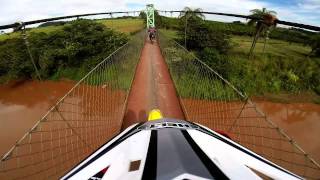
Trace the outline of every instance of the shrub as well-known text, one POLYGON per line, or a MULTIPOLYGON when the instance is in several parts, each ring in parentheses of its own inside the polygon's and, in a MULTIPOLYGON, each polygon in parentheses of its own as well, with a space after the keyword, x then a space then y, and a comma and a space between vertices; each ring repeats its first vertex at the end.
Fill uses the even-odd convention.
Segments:
POLYGON ((229 69, 231 68, 228 58, 224 55, 219 53, 216 49, 209 48, 205 48, 204 50, 200 52, 198 56, 199 56, 202 61, 204 61, 207 65, 211 67, 220 74, 224 77, 227 77, 230 71, 229 69))
POLYGON ((317 35, 313 37, 312 37, 311 41, 311 45, 312 49, 311 55, 313 55, 317 57, 320 57, 320 34, 317 35))

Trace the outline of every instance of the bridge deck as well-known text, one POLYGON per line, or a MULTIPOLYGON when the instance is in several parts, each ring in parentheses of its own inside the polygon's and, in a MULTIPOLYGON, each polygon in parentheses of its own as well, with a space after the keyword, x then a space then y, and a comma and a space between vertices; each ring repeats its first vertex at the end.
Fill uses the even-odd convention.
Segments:
POLYGON ((169 73, 168 68, 161 53, 158 43, 154 42, 152 43, 146 39, 144 47, 142 51, 139 63, 137 67, 134 79, 128 99, 127 107, 123 123, 122 128, 126 128, 132 124, 138 122, 146 121, 148 112, 155 108, 160 109, 164 116, 172 118, 184 119, 184 115, 178 98, 176 94, 175 88, 173 82, 169 73))

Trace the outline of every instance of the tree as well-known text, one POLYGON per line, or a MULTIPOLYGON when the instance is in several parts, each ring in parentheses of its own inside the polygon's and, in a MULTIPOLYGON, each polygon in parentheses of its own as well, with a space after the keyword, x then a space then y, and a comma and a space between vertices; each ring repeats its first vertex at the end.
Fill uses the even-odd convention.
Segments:
POLYGON ((37 27, 42 27, 55 26, 59 26, 63 25, 67 23, 66 21, 54 21, 52 22, 46 22, 42 24, 41 24, 37 27))
POLYGON ((145 12, 143 11, 141 11, 139 15, 140 18, 146 20, 147 17, 145 12))
POLYGON ((215 49, 219 53, 226 54, 230 47, 229 38, 226 33, 215 28, 202 19, 205 17, 201 13, 201 9, 197 9, 193 10, 187 7, 186 7, 180 15, 180 21, 178 34, 180 41, 185 43, 185 47, 190 50, 194 50, 200 52, 207 48, 215 49))
POLYGON ((184 43, 186 48, 187 48, 187 30, 189 18, 190 19, 194 21, 200 21, 204 19, 206 17, 201 13, 202 9, 200 8, 193 9, 189 7, 185 7, 181 13, 180 13, 179 17, 182 21, 181 20, 182 24, 184 21, 185 33, 185 39, 184 43))
POLYGON ((248 22, 248 25, 256 25, 258 22, 259 21, 258 19, 260 19, 263 19, 265 15, 271 15, 276 16, 277 14, 276 12, 271 10, 267 10, 266 8, 262 8, 262 10, 258 9, 256 9, 250 10, 251 14, 250 16, 255 18, 259 18, 257 19, 252 19, 251 18, 248 22))
POLYGON ((191 17, 197 17, 201 19, 205 19, 205 17, 202 12, 202 9, 200 8, 193 9, 189 7, 185 7, 182 11, 179 16, 180 19, 187 17, 187 19, 191 17))
POLYGON ((162 15, 161 17, 158 11, 154 11, 155 25, 157 28, 161 28, 164 27, 164 24, 162 20, 162 15))
POLYGON ((249 57, 251 57, 257 41, 261 34, 263 33, 265 38, 264 39, 264 45, 263 52, 264 52, 267 40, 269 36, 270 30, 270 28, 275 26, 276 16, 277 13, 276 12, 271 10, 267 10, 266 8, 262 8, 262 10, 258 9, 254 9, 249 12, 253 13, 249 16, 253 17, 253 18, 249 20, 248 25, 254 25, 256 26, 256 30, 255 30, 253 42, 250 50, 249 57))

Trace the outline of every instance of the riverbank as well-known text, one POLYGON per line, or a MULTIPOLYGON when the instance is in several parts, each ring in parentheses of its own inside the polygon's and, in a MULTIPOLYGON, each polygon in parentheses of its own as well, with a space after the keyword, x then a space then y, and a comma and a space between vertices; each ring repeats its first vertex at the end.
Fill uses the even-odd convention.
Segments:
POLYGON ((260 96, 256 96, 252 99, 258 100, 261 100, 273 102, 284 103, 309 103, 320 104, 320 96, 315 93, 311 91, 305 91, 307 92, 295 93, 265 93, 264 95, 260 96))

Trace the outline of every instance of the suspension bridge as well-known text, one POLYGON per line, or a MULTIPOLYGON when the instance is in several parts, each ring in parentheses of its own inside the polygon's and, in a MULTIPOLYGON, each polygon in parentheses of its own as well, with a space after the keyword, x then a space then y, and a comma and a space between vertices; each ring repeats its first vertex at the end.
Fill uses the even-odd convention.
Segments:
MULTIPOLYGON (((153 109, 160 109, 165 117, 183 119, 204 125, 214 130, 227 132, 233 140, 269 160, 303 177, 310 179, 320 178, 320 166, 291 138, 258 108, 253 101, 200 59, 194 56, 183 46, 174 41, 169 39, 160 31, 156 42, 151 43, 146 37, 146 33, 144 31, 137 34, 128 42, 116 50, 98 64, 87 74, 67 93, 51 107, 49 111, 20 139, 15 144, 9 151, 2 156, 0 164, 0 179, 58 179, 98 148, 124 129, 137 122, 143 122, 147 120, 147 113, 153 109), (185 58, 182 54, 191 54, 192 58, 185 58), (173 54, 172 49, 178 51, 180 55, 173 54), (125 72, 129 80, 122 77, 125 72)), ((26 25, 62 19, 95 15, 125 13, 136 13, 141 11, 131 12, 114 12, 78 15, 33 21, 2 26, 0 28, 20 28, 26 25)), ((148 26, 155 24, 151 9, 147 10, 148 26)), ((244 18, 253 18, 248 16, 230 14, 206 12, 210 14, 233 16, 244 18)), ((278 24, 301 26, 298 24, 278 20, 278 24)), ((319 30, 318 26, 300 25, 304 28, 319 30)))

